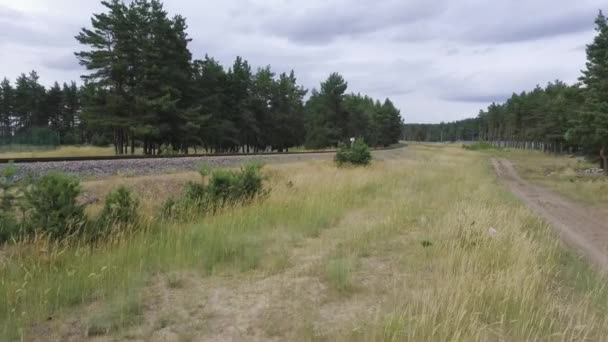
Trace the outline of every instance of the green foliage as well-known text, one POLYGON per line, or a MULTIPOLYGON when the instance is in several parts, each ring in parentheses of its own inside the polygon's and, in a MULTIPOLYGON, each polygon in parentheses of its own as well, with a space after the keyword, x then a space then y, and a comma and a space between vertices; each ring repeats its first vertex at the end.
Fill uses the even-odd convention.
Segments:
POLYGON ((0 243, 4 243, 9 241, 20 236, 21 232, 20 225, 13 214, 9 213, 2 211, 4 212, 0 212, 0 243))
POLYGON ((25 192, 25 196, 29 209, 27 219, 27 225, 30 230, 42 232, 49 234, 52 238, 60 238, 65 237, 81 229, 85 222, 83 206, 78 204, 76 200, 80 192, 80 185, 78 180, 72 177, 58 173, 52 173, 42 177, 31 185, 25 192))
POLYGON ((572 120, 573 126, 568 132, 567 136, 570 140, 578 143, 584 146, 587 151, 596 155, 602 146, 608 145, 608 99, 606 95, 608 91, 608 42, 608 20, 601 11, 595 21, 597 35, 592 43, 587 46, 587 58, 586 69, 580 79, 585 86, 584 91, 585 95, 583 109, 572 120))
POLYGON ((188 183, 181 198, 175 199, 169 199, 163 206, 161 214, 165 218, 178 218, 181 216, 187 215, 189 210, 196 210, 203 213, 212 212, 228 206, 246 204, 257 198, 266 194, 263 185, 264 178, 260 172, 262 165, 253 163, 245 166, 238 171, 228 170, 210 170, 205 167, 201 168, 200 173, 203 179, 207 179, 207 184, 197 183, 188 183))
POLYGON ((14 177, 16 173, 16 169, 13 163, 10 163, 3 167, 0 177, 0 241, 2 243, 18 236, 20 232, 20 226, 15 216, 18 205, 18 199, 21 194, 20 188, 16 184, 14 177))
POLYGON ((262 166, 259 164, 250 164, 243 167, 240 171, 222 170, 214 170, 211 174, 207 188, 208 195, 212 203, 217 206, 223 206, 227 204, 234 204, 247 203, 262 193, 263 189, 263 177, 260 173, 262 166))
POLYGON ((139 202, 127 188, 122 186, 112 191, 106 198, 103 209, 100 215, 100 220, 106 227, 114 225, 119 225, 121 226, 130 225, 136 222, 138 217, 137 210, 138 212, 139 202))
POLYGON ((339 142, 358 136, 363 137, 374 146, 387 146, 398 142, 401 135, 402 123, 400 112, 388 98, 383 104, 369 97, 358 94, 345 95, 347 84, 340 74, 332 73, 326 81, 322 83, 320 91, 313 90, 312 95, 306 105, 306 147, 316 149, 332 146, 337 146, 339 142))
POLYGON ((362 139, 356 139, 351 147, 347 146, 342 146, 336 154, 335 161, 339 167, 345 164, 349 164, 357 166, 364 166, 368 165, 371 161, 372 157, 368 147, 362 139))

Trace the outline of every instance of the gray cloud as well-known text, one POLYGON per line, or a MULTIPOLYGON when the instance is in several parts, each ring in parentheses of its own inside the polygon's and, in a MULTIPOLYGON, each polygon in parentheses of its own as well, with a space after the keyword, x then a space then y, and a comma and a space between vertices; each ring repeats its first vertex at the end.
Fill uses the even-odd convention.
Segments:
POLYGON ((442 99, 447 100, 445 101, 461 102, 480 103, 487 104, 495 102, 496 103, 502 102, 509 98, 512 93, 507 94, 487 94, 453 95, 442 96, 442 99))
POLYGON ((5 7, 0 6, 0 24, 3 28, 0 31, 0 44, 5 45, 15 45, 30 46, 34 45, 43 46, 67 46, 72 44, 74 40, 73 35, 77 27, 72 24, 61 22, 53 18, 43 16, 39 17, 32 16, 22 12, 5 7))
MULTIPOLYGON (((593 18, 606 0, 561 1, 558 6, 551 0, 514 1, 510 0, 379 0, 375 2, 364 0, 226 0, 221 2, 180 0, 165 0, 166 9, 172 14, 180 13, 187 17, 194 58, 202 58, 207 53, 229 68, 237 54, 246 58, 254 68, 270 64, 277 74, 294 69, 300 83, 310 89, 316 86, 333 71, 341 73, 349 83, 349 92, 368 94, 380 100, 390 96, 408 122, 432 122, 449 121, 477 115, 479 109, 494 101, 501 101, 510 95, 556 79, 574 82, 584 67, 585 55, 584 46, 593 40, 593 18)), ((0 78, 7 77, 13 79, 20 73, 36 69, 45 84, 79 79, 84 70, 78 64, 72 53, 83 48, 73 39, 82 26, 90 26, 90 16, 102 9, 98 0, 24 0, 16 1, 0 0, 0 78)))
POLYGON ((74 54, 67 54, 56 57, 52 57, 44 60, 43 64, 46 68, 58 70, 63 71, 81 71, 82 67, 80 66, 78 61, 74 54))
POLYGON ((523 14, 510 18, 503 16, 498 20, 485 23, 478 26, 473 26, 462 34, 463 39, 477 42, 488 43, 511 43, 538 39, 582 32, 590 29, 590 25, 597 13, 596 10, 587 8, 571 11, 565 11, 544 17, 535 13, 523 14))
POLYGON ((323 44, 341 37, 347 37, 352 38, 390 28, 418 22, 438 15, 442 10, 444 1, 435 0, 423 2, 416 1, 381 0, 373 2, 362 0, 354 0, 350 1, 341 1, 325 2, 320 6, 290 13, 280 12, 266 19, 261 28, 269 34, 285 37, 294 42, 323 44))

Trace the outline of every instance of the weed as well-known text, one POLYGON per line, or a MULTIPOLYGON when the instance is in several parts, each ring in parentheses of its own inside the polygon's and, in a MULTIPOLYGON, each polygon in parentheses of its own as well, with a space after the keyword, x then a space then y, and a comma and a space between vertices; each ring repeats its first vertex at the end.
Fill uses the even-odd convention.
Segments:
POLYGON ((331 259, 326 265, 325 274, 326 279, 333 289, 334 289, 340 293, 346 293, 352 290, 353 286, 352 283, 353 261, 345 258, 331 259))

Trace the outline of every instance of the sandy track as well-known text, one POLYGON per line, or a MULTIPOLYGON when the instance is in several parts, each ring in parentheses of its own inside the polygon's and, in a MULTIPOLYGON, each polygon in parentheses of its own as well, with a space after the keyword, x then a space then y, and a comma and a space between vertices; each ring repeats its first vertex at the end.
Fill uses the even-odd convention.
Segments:
POLYGON ((545 188, 530 183, 519 177, 512 163, 506 159, 494 158, 492 163, 499 178, 509 189, 515 195, 553 227, 558 233, 561 239, 568 245, 574 248, 592 262, 598 266, 604 271, 608 271, 608 218, 605 214, 593 208, 588 208, 581 204, 569 200, 545 188))

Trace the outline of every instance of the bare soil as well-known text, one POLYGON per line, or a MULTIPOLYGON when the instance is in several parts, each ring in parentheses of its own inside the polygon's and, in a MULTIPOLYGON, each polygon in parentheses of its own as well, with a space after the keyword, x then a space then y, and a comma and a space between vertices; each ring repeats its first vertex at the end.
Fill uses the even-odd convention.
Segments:
POLYGON ((556 230, 563 242, 576 250, 603 271, 608 271, 608 215, 597 208, 589 207, 569 200, 552 191, 524 180, 518 175, 511 161, 500 158, 493 158, 492 163, 499 178, 509 189, 515 195, 556 230))

